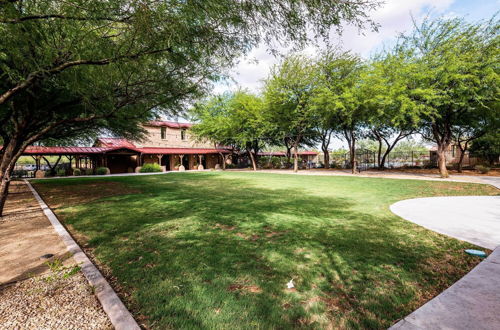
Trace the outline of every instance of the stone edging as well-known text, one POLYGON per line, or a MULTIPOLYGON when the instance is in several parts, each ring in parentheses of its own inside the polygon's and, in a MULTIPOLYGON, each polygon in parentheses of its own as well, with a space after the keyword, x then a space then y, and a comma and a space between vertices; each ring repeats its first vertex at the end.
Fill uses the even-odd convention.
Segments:
POLYGON ((72 253, 74 259, 79 264, 84 275, 87 279, 91 286, 95 287, 95 294, 99 300, 105 312, 108 316, 115 329, 122 330, 138 330, 140 328, 130 313, 107 281, 74 240, 62 224, 61 224, 56 216, 46 204, 29 182, 28 180, 24 180, 37 200, 44 213, 47 217, 56 231, 64 242, 69 252, 72 253))

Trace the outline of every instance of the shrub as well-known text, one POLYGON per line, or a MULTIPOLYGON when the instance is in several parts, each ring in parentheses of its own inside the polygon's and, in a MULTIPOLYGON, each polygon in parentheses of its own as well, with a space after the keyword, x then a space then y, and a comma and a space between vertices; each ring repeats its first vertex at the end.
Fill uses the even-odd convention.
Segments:
POLYGON ((151 164, 144 164, 140 170, 140 173, 147 173, 158 172, 162 172, 162 169, 160 165, 155 163, 151 164))
POLYGON ((96 174, 99 175, 105 175, 109 173, 109 169, 106 167, 98 167, 96 170, 96 174))
POLYGON ((80 169, 76 168, 74 169, 73 170, 73 174, 74 176, 78 176, 82 175, 82 171, 80 169))
POLYGON ((86 168, 85 170, 84 168, 85 175, 92 175, 94 174, 94 170, 91 168, 86 168))
POLYGON ((475 167, 477 171, 478 171, 482 174, 487 174, 491 169, 492 168, 482 165, 478 165, 475 167))
POLYGON ((56 173, 58 177, 59 176, 66 176, 66 170, 64 169, 58 169, 56 173))
POLYGON ((22 177, 26 177, 28 175, 28 171, 24 170, 25 169, 21 169, 19 170, 14 170, 12 173, 12 177, 20 178, 22 177))

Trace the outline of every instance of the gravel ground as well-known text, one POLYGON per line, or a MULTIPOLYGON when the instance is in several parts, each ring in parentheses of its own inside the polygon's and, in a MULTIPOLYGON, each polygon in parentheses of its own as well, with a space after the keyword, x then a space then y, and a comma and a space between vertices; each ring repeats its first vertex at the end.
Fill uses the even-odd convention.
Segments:
POLYGON ((113 329, 111 324, 83 275, 76 267, 65 267, 41 276, 31 278, 12 284, 0 287, 0 329, 113 329))

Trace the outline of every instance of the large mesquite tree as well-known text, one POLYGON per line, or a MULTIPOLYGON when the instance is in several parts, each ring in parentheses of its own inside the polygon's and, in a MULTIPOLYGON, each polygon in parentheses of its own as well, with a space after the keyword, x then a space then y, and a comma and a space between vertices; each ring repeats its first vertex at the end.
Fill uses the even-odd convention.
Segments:
POLYGON ((318 83, 319 79, 314 61, 304 56, 297 55, 293 55, 284 59, 280 64, 273 67, 269 76, 264 83, 263 93, 265 105, 265 121, 271 124, 274 136, 283 141, 288 141, 293 149, 294 161, 294 171, 298 172, 298 147, 309 144, 314 139, 316 134, 314 128, 319 119, 318 113, 311 105, 311 100, 314 91, 318 83))
POLYGON ((427 110, 426 106, 417 101, 420 97, 429 91, 418 88, 412 78, 420 67, 409 61, 407 52, 397 44, 393 50, 376 55, 369 63, 363 75, 361 89, 363 94, 362 99, 367 112, 366 124, 367 135, 378 142, 377 155, 377 161, 379 169, 384 169, 386 160, 389 154, 399 142, 417 132, 422 116, 427 110))
MULTIPOLYGON (((356 159, 356 141, 363 137, 363 127, 366 121, 366 111, 363 105, 362 83, 361 76, 364 69, 363 63, 359 57, 349 52, 335 53, 337 52, 327 52, 319 59, 319 81, 314 91, 311 101, 311 106, 316 112, 323 113, 328 113, 329 119, 327 124, 332 125, 333 130, 343 137, 347 141, 349 149, 349 160, 353 173, 357 172, 356 159)), ((321 121, 319 125, 324 125, 321 121)))
POLYGON ((258 153, 265 141, 267 124, 262 119, 263 102, 259 97, 246 91, 241 90, 233 93, 227 93, 220 96, 215 96, 203 102, 199 102, 191 111, 194 120, 197 124, 191 128, 196 137, 201 140, 209 140, 219 145, 232 148, 235 152, 245 151, 251 160, 253 169, 257 171, 257 161, 258 153))
POLYGON ((215 80, 242 55, 263 41, 271 47, 292 44, 301 47, 311 38, 308 27, 312 27, 312 37, 328 37, 332 27, 339 27, 343 21, 362 27, 367 21, 367 12, 378 5, 377 0, 358 2, 287 0, 277 2, 264 0, 247 1, 219 0, 208 1, 202 0, 183 1, 167 0, 113 0, 105 1, 83 0, 0 0, 0 134, 3 144, 0 154, 0 216, 3 209, 14 164, 28 145, 50 138, 66 138, 98 132, 103 129, 122 135, 139 135, 139 123, 158 114, 178 111, 204 91, 208 81, 215 80))
POLYGON ((453 140, 455 127, 461 127, 465 119, 477 117, 476 114, 486 111, 494 111, 494 107, 498 106, 499 72, 499 46, 500 39, 498 35, 499 25, 496 19, 475 24, 468 23, 463 19, 456 18, 450 19, 426 20, 410 34, 403 36, 406 49, 411 52, 411 60, 420 67, 412 77, 416 89, 429 91, 413 98, 427 108, 426 115, 422 116, 421 129, 423 136, 437 144, 438 166, 442 177, 448 177, 448 172, 446 166, 446 154, 453 140))

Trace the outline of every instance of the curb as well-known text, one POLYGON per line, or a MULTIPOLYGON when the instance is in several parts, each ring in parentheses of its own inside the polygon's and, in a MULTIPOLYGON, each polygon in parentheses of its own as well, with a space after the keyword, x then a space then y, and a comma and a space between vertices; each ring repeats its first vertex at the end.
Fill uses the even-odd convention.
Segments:
POLYGON ((42 199, 35 189, 31 185, 28 180, 24 180, 37 200, 44 213, 51 223, 55 230, 61 238, 77 263, 81 266, 81 270, 91 286, 95 287, 95 294, 97 297, 115 329, 120 330, 139 330, 140 328, 130 313, 107 281, 74 240, 55 215, 42 199))

